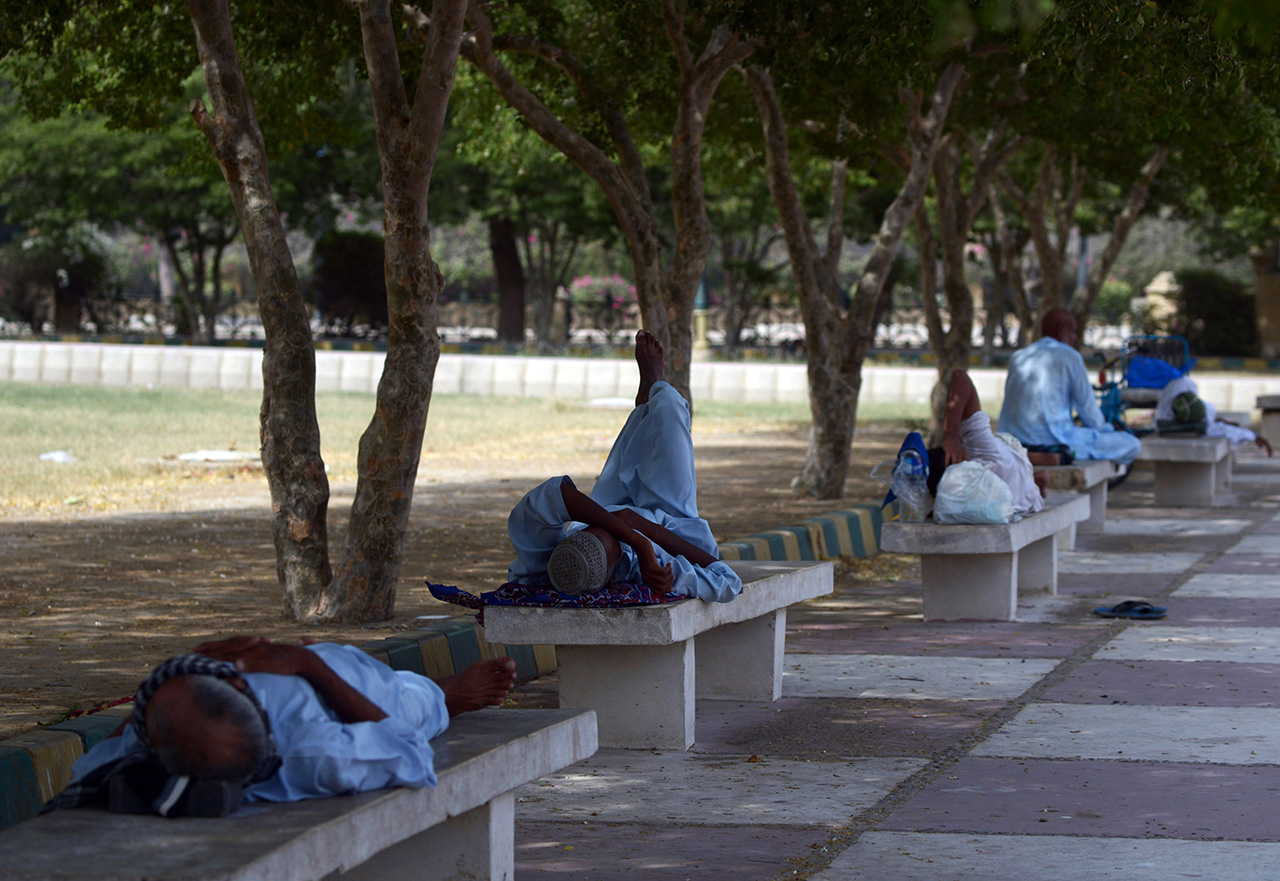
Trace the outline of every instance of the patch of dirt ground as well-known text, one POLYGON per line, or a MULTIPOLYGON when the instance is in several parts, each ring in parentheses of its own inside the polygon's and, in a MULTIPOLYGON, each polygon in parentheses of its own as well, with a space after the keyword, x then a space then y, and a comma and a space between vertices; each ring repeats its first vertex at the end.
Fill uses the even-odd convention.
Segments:
MULTIPOLYGON (((305 635, 361 643, 415 627, 416 617, 466 614, 464 610, 433 600, 423 583, 425 578, 481 591, 501 584, 510 556, 504 521, 523 493, 551 474, 568 473, 586 490, 603 463, 611 438, 601 438, 596 449, 504 461, 459 461, 424 463, 416 490, 394 620, 364 627, 308 625, 285 618, 269 528, 269 494, 259 472, 195 470, 160 510, 137 510, 96 517, 71 509, 53 518, 0 520, 0 701, 0 739, 56 720, 74 708, 85 709, 130 695, 144 674, 158 662, 211 637, 255 633, 286 641, 305 635)), ((797 429, 734 433, 695 433, 700 507, 721 542, 839 508, 841 502, 800 500, 788 486, 804 458, 807 432, 797 429)), ((903 432, 900 428, 876 427, 859 430, 845 500, 868 501, 882 497, 883 488, 866 477, 872 465, 895 454, 903 432)), ((333 486, 329 520, 331 548, 340 549, 354 486, 333 486)), ((837 589, 852 587, 868 567, 838 567, 837 589)))

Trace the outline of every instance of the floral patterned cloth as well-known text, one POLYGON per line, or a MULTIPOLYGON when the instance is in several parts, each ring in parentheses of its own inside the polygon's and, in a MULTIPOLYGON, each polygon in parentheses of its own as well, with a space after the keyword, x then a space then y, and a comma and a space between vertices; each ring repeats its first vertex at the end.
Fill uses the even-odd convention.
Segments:
POLYGON ((478 611, 477 619, 482 625, 484 606, 526 606, 568 608, 612 608, 669 603, 689 599, 688 597, 654 593, 651 589, 643 585, 629 584, 617 584, 577 595, 564 595, 549 587, 533 587, 513 582, 504 584, 497 589, 476 595, 451 585, 436 584, 426 581, 428 588, 436 599, 478 611))

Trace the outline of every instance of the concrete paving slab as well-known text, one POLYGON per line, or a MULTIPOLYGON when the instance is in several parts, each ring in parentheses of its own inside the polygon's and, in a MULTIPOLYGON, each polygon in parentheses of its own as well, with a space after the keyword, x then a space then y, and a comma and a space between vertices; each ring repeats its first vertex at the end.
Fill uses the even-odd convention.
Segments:
POLYGON ((1209 563, 1204 568, 1205 572, 1247 573, 1262 574, 1273 574, 1280 571, 1280 557, 1269 554, 1228 553, 1209 563))
POLYGON ((1059 595, 1071 597, 1084 596, 1102 598, 1120 592, 1129 595, 1148 597, 1164 593, 1183 573, 1124 573, 1122 578, 1117 578, 1115 573, 1083 572, 1059 576, 1059 595))
POLYGON ((784 661, 783 693, 789 697, 851 697, 917 700, 991 700, 1015 698, 1055 667, 1058 661, 1047 659, 1023 659, 901 656, 897 655, 787 655, 784 661))
POLYGON ((897 622, 872 626, 844 621, 793 623, 789 612, 787 652, 809 653, 898 654, 981 657, 1066 657, 1097 635, 1097 627, 1091 626, 1017 622, 897 622))
POLYGON ((1194 663, 1171 661, 1087 661, 1068 674, 1064 680, 1049 687, 1039 695, 1046 702, 1168 706, 1239 706, 1280 707, 1280 664, 1261 663, 1253 664, 1224 661, 1202 661, 1194 663))
POLYGON ((1169 609, 1168 623, 1191 626, 1196 625, 1280 627, 1280 599, 1232 599, 1174 596, 1159 603, 1169 609))
POLYGON ((1179 537, 1236 535, 1248 529, 1254 522, 1250 520, 1222 518, 1190 519, 1182 518, 1125 518, 1108 519, 1104 533, 1109 536, 1140 536, 1179 537))
POLYGON ((1174 597, 1202 597, 1263 599, 1280 598, 1280 574, 1218 573, 1200 573, 1193 576, 1173 592, 1174 597))
POLYGON ((1233 881, 1272 881, 1280 872, 1280 845, 1270 843, 1189 841, 1163 839, 1081 838, 1047 835, 1041 836, 942 834, 899 832, 874 832, 861 836, 853 847, 837 858, 827 870, 811 876, 812 881, 957 881, 964 878, 985 881, 1032 881, 1039 878, 1055 881, 1097 881, 1111 878, 1120 881, 1169 881, 1176 878, 1229 879, 1233 881))
POLYGON ((1272 799, 1280 784, 1280 769, 1272 767, 1234 767, 1194 765, 1165 765, 1157 768, 1136 763, 1097 761, 1014 760, 964 757, 880 825, 882 829, 923 832, 962 832, 1034 835, 1039 834, 1146 838, 1280 840, 1280 831, 1269 812, 1259 812, 1255 807, 1272 799))
POLYGON ((1250 535, 1242 539, 1234 545, 1227 549, 1228 554, 1253 554, 1280 555, 1280 536, 1264 535, 1250 535))
POLYGON ((1108 553, 1085 550, 1058 553, 1058 570, 1060 574, 1164 574, 1181 573, 1199 561, 1202 555, 1195 553, 1108 553))
POLYGON ((872 805, 924 765, 923 758, 843 758, 824 762, 773 760, 751 762, 746 755, 731 756, 603 750, 590 759, 516 790, 517 808, 523 815, 572 822, 671 824, 839 826, 872 805))
POLYGON ((972 751, 973 755, 1025 758, 1099 759, 1248 765, 1280 763, 1280 709, 1245 707, 1192 707, 1096 706, 1055 703, 1030 704, 987 740, 972 751))
POLYGON ((1130 626, 1095 653, 1095 659, 1119 661, 1222 661, 1242 663, 1280 663, 1280 627, 1233 627, 1160 625, 1156 626, 1130 626))
POLYGON ((678 881, 694 878, 771 878, 787 869, 793 857, 808 854, 822 847, 831 836, 825 828, 801 829, 750 826, 678 828, 654 825, 632 825, 623 829, 603 824, 520 822, 517 809, 515 844, 515 869, 517 879, 530 877, 601 881, 634 881, 638 878, 678 881))
POLYGON ((720 700, 698 702, 697 712, 697 740, 692 751, 705 754, 756 754, 768 758, 828 758, 839 755, 875 757, 929 756, 947 750, 1005 705, 1003 701, 917 701, 856 699, 785 698, 770 704, 744 704, 720 700))

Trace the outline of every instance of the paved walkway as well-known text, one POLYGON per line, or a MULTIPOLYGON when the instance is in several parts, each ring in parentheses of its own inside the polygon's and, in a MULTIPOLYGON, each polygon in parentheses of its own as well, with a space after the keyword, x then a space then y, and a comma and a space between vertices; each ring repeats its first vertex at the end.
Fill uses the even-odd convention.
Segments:
POLYGON ((1113 493, 1107 533, 1079 538, 1078 551, 1060 556, 1060 594, 1019 605, 1019 623, 922 623, 918 583, 864 585, 791 611, 784 698, 775 704, 699 702, 697 745, 688 753, 609 751, 517 792, 517 878, 720 879, 1074 881, 1192 878, 1274 881, 1280 872, 1280 464, 1249 451, 1237 465, 1235 504, 1211 509, 1155 509, 1150 474, 1137 473, 1113 493), (1161 622, 1111 622, 1090 614, 1093 607, 1132 597, 1160 600, 1170 614, 1161 622))

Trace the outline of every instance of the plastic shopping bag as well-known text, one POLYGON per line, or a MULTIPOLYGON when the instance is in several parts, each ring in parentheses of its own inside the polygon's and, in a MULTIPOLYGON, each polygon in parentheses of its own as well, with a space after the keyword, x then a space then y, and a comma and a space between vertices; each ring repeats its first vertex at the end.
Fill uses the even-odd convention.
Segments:
POLYGON ((938 485, 933 507, 934 520, 939 523, 958 524, 1004 524, 1016 519, 1013 504, 1012 493, 1008 484, 984 464, 971 460, 949 466, 943 473, 938 485))

